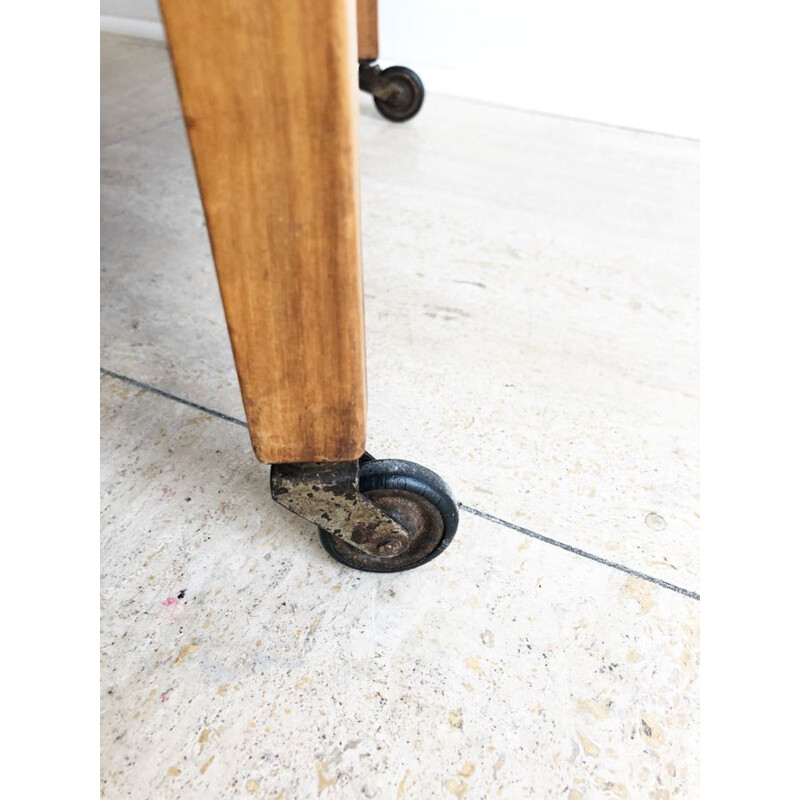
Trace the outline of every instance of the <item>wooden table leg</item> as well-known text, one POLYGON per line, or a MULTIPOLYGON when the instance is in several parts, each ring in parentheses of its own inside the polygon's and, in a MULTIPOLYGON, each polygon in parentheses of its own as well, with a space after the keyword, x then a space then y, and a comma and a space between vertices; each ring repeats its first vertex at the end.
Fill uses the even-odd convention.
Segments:
POLYGON ((358 458, 365 450, 366 404, 364 327, 360 256, 357 147, 356 27, 351 0, 160 0, 194 160, 253 447, 259 460, 268 463, 336 461, 358 458))
POLYGON ((358 45, 358 60, 371 62, 377 60, 379 55, 378 32, 378 0, 357 0, 357 23, 358 45))

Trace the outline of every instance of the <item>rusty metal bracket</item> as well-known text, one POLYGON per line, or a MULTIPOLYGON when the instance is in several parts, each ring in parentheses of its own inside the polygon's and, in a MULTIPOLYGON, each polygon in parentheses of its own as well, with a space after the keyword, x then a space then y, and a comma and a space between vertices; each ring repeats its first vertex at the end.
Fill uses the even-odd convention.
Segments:
POLYGON ((410 544, 409 532, 359 492, 358 473, 359 461, 345 462, 276 464, 272 466, 270 480, 272 497, 277 503, 365 553, 382 558, 397 556, 405 552, 410 544))
POLYGON ((375 63, 363 61, 359 63, 359 88, 364 91, 383 101, 389 101, 398 91, 398 87, 389 80, 382 76, 380 67, 375 63))

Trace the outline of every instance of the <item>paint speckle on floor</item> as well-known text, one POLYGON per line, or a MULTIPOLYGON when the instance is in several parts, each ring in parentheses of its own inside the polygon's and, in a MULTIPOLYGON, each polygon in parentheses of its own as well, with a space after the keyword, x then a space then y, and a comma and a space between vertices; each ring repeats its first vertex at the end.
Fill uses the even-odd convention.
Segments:
POLYGON ((201 775, 205 773, 214 761, 215 756, 212 756, 200 766, 199 771, 201 775))
POLYGON ((192 642, 191 643, 184 645, 180 650, 172 664, 173 668, 179 666, 183 660, 197 651, 199 647, 196 643, 192 642))
POLYGON ((469 787, 466 782, 454 779, 448 779, 444 784, 446 789, 461 800, 465 797, 469 787))
POLYGON ((637 603, 642 614, 648 613, 652 608, 655 603, 654 594, 654 588, 652 584, 634 575, 629 575, 619 593, 623 597, 627 597, 633 600, 637 603))
POLYGON ((579 699, 576 705, 579 710, 590 714, 596 718, 601 720, 607 718, 613 702, 609 700, 600 701, 596 700, 585 700, 579 699))
POLYGON ((325 765, 321 762, 317 762, 316 768, 318 779, 317 793, 320 794, 327 788, 335 785, 338 780, 338 775, 334 774, 331 776, 327 775, 325 765))
POLYGON ((599 749, 597 745, 579 731, 578 736, 583 751, 589 756, 596 757, 599 755, 599 749))
POLYGON ((485 674, 478 657, 470 657, 465 660, 466 666, 477 673, 481 675, 485 674))

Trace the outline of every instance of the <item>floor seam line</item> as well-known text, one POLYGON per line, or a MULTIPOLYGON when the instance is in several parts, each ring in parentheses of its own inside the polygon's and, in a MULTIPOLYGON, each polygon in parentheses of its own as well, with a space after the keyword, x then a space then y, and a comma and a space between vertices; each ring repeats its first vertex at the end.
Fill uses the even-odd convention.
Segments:
POLYGON ((459 502, 459 508, 473 515, 520 533, 529 537, 557 547, 566 551, 647 581, 696 600, 700 600, 700 595, 696 592, 692 591, 618 563, 603 558, 589 552, 515 524, 473 508, 459 502))
MULTIPOLYGON (((695 600, 700 600, 700 594, 609 560, 536 532, 474 508, 462 503, 458 503, 459 508, 468 513, 493 523, 510 529, 529 537, 606 566, 649 582, 695 600)), ((244 421, 165 391, 153 386, 100 366, 100 373, 124 382, 160 396, 201 411, 215 417, 247 428, 247 423, 244 421)))
POLYGON ((193 408, 228 422, 232 422, 246 428, 248 424, 244 421, 194 402, 188 400, 132 378, 102 367, 100 367, 101 374, 123 381, 144 390, 193 408))

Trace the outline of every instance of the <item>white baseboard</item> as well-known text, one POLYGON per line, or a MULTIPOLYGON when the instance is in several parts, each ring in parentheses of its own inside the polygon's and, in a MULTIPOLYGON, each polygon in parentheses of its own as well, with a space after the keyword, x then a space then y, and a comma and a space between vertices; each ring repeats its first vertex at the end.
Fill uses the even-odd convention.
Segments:
POLYGON ((163 24, 159 22, 123 17, 100 15, 100 30, 104 32, 165 42, 166 40, 163 24))

